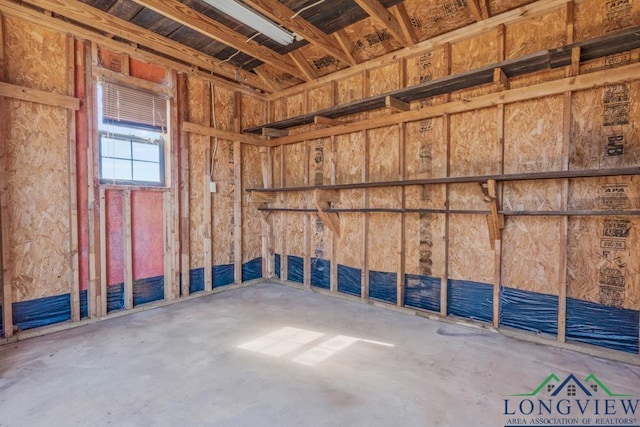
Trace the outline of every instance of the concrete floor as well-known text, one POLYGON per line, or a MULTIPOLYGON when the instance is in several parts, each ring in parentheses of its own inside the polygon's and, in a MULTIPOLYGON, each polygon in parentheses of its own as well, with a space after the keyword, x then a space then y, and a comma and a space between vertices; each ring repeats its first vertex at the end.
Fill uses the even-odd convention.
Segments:
POLYGON ((503 399, 508 395, 532 390, 549 374, 585 376, 593 372, 614 391, 640 394, 640 367, 603 360, 562 349, 522 342, 478 329, 417 317, 272 284, 260 284, 0 347, 0 426, 9 426, 373 426, 505 426, 503 399))

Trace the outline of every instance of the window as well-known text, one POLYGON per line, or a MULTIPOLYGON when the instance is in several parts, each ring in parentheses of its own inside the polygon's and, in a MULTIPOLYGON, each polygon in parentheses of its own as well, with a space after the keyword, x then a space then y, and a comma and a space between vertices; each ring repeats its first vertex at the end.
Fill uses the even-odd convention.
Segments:
POLYGON ((573 397, 571 396, 576 396, 576 385, 572 384, 571 384, 567 386, 567 396, 573 397))
POLYGON ((165 179, 164 161, 165 143, 167 139, 167 100, 156 94, 107 82, 100 82, 98 86, 98 109, 99 155, 100 179, 102 183, 123 184, 134 184, 160 186, 164 185, 165 179))

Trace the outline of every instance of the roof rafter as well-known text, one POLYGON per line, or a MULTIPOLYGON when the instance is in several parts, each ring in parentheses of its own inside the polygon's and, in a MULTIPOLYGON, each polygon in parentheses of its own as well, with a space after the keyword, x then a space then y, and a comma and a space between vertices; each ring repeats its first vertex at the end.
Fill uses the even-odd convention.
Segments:
POLYGON ((245 0, 244 3, 271 19, 295 32, 305 38, 311 44, 317 47, 332 56, 349 65, 355 65, 353 59, 349 56, 335 43, 333 39, 321 30, 300 16, 295 16, 295 12, 279 1, 259 0, 245 0))
MULTIPOLYGON (((265 90, 270 89, 261 80, 254 75, 238 68, 225 63, 221 63, 217 59, 203 53, 121 19, 79 1, 51 0, 26 0, 27 3, 80 23, 91 24, 92 28, 101 29, 108 28, 110 33, 117 36, 173 58, 177 59, 213 72, 232 80, 265 90)), ((11 3, 8 3, 6 7, 10 7, 11 3)))
POLYGON ((135 2, 187 27, 266 63, 306 81, 306 76, 289 58, 271 50, 253 41, 248 41, 246 37, 187 6, 175 0, 134 0, 135 2))
POLYGON ((385 27, 394 38, 404 46, 408 47, 414 43, 410 40, 406 40, 401 26, 397 19, 389 11, 380 0, 354 0, 358 5, 369 14, 370 17, 385 27))

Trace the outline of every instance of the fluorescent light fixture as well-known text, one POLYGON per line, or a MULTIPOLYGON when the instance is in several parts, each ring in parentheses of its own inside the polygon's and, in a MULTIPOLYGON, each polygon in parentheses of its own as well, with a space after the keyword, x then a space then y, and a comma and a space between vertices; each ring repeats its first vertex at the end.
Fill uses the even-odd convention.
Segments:
POLYGON ((202 0, 206 3, 248 26, 258 31, 267 37, 282 45, 290 45, 295 39, 295 35, 279 26, 247 6, 234 0, 202 0))

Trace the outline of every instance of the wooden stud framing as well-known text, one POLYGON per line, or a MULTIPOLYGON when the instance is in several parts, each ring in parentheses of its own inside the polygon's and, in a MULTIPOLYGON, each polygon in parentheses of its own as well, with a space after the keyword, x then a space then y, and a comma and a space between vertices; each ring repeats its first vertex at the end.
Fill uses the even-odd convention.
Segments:
MULTIPOLYGON (((76 120, 75 111, 71 110, 67 110, 67 130, 69 169, 68 173, 69 185, 69 214, 70 246, 71 287, 70 291, 71 299, 71 320, 75 322, 79 321, 81 316, 80 309, 80 289, 79 266, 78 220, 77 188, 76 143, 76 120)), ((75 41, 73 36, 67 35, 65 40, 66 44, 66 63, 67 95, 71 97, 75 96, 75 41)))
POLYGON ((397 19, 404 36, 404 39, 408 41, 412 46, 419 41, 413 26, 410 19, 409 15, 403 2, 401 2, 392 7, 391 9, 394 13, 397 19))
POLYGON ((181 206, 181 176, 180 153, 183 141, 183 131, 181 127, 186 100, 183 96, 186 92, 186 86, 180 87, 185 82, 180 82, 180 78, 176 71, 171 71, 171 85, 174 89, 172 96, 173 100, 170 104, 171 114, 170 128, 171 142, 166 148, 166 158, 170 159, 169 170, 165 172, 170 186, 168 198, 168 205, 166 213, 166 219, 165 232, 167 236, 165 266, 165 286, 164 293, 165 301, 179 298, 181 290, 180 286, 181 264, 181 206))
POLYGON ((244 144, 260 146, 266 146, 267 141, 256 136, 229 131, 201 125, 186 121, 182 123, 182 129, 186 132, 204 136, 223 139, 231 141, 239 141, 244 144))
MULTIPOLYGON (((180 133, 179 148, 179 166, 180 170, 179 179, 180 195, 180 222, 179 226, 180 232, 180 266, 179 270, 181 273, 181 295, 185 296, 189 295, 190 289, 190 227, 189 223, 190 209, 189 160, 189 150, 188 135, 183 125, 180 133)), ((184 74, 179 74, 177 84, 178 91, 177 110, 178 123, 181 124, 188 119, 188 92, 187 76, 184 74)))
POLYGON ((164 300, 171 300, 173 271, 173 241, 174 239, 172 225, 173 211, 171 202, 172 198, 172 194, 171 191, 166 191, 162 193, 163 199, 163 222, 164 226, 163 253, 163 258, 164 264, 163 268, 164 278, 164 300))
MULTIPOLYGON (((339 245, 340 234, 338 233, 332 232, 332 245, 331 252, 330 275, 330 291, 335 293, 337 292, 338 278, 338 271, 337 264, 339 245)), ((334 185, 336 184, 337 167, 337 146, 336 139, 333 135, 330 140, 331 142, 331 153, 330 176, 330 183, 334 185)), ((331 85, 331 105, 336 105, 338 97, 338 84, 334 81, 331 85)), ((340 217, 337 218, 338 225, 340 225, 340 217)))
MULTIPOLYGON (((281 245, 282 249, 281 258, 281 269, 280 278, 284 281, 288 280, 288 272, 287 239, 287 234, 285 231, 287 216, 286 212, 281 212, 280 222, 283 229, 281 233, 281 245)), ((286 186, 286 163, 285 148, 280 148, 280 182, 282 186, 286 186)), ((280 204, 284 206, 285 197, 284 193, 280 193, 280 204)))
MULTIPOLYGON (((450 264, 449 260, 450 236, 450 197, 451 189, 449 184, 445 184, 445 206, 444 243, 444 273, 441 279, 440 312, 441 316, 448 316, 448 290, 449 270, 450 264)), ((443 114, 443 141, 446 148, 445 173, 445 177, 449 177, 451 168, 451 117, 447 114, 443 114)), ((452 52, 451 43, 444 44, 444 51, 446 67, 446 75, 450 75, 452 70, 452 52)), ((450 102, 451 95, 447 94, 445 102, 450 102)))
MULTIPOLYGON (((310 289, 311 283, 311 225, 312 223, 310 214, 305 214, 303 218, 303 266, 303 284, 305 287, 310 289)), ((310 162, 310 149, 309 142, 305 142, 304 169, 304 184, 309 186, 310 162)), ((312 193, 306 191, 305 196, 305 205, 310 206, 312 193)), ((305 103, 307 109, 308 107, 308 92, 305 92, 305 103)))
MULTIPOLYGON (((203 195, 203 206, 204 210, 203 217, 203 225, 204 231, 203 242, 204 272, 204 290, 209 291, 213 289, 212 280, 212 253, 213 249, 212 240, 212 196, 210 188, 212 169, 212 145, 211 136, 206 139, 206 145, 204 154, 205 164, 202 177, 203 195)), ((205 123, 215 128, 213 108, 215 108, 214 101, 212 94, 213 88, 210 83, 206 83, 203 95, 203 111, 205 123)))
POLYGON ((129 309, 133 308, 133 262, 132 239, 132 221, 131 198, 131 190, 127 189, 123 191, 123 207, 124 229, 124 295, 125 309, 129 309))
MULTIPOLYGON (((242 216, 242 148, 241 141, 233 141, 234 155, 234 182, 235 186, 233 207, 234 205, 234 271, 235 283, 242 283, 242 216)), ((240 92, 234 92, 234 124, 236 132, 241 132, 242 120, 241 122, 242 108, 242 98, 240 92)))
POLYGON ((106 229, 106 194, 104 188, 99 188, 99 236, 100 258, 100 270, 102 273, 100 276, 100 298, 98 298, 98 305, 100 316, 105 316, 107 313, 107 254, 106 246, 107 248, 106 237, 107 234, 106 229))
MULTIPOLYGON (((13 337, 13 328, 12 307, 13 302, 12 293, 12 282, 13 284, 11 265, 11 259, 9 255, 9 231, 10 219, 8 213, 7 153, 6 142, 8 114, 7 109, 6 100, 0 97, 0 227, 0 234, 1 254, 0 265, 2 268, 2 310, 4 335, 7 339, 13 337)), ((5 79, 4 31, 5 19, 4 15, 0 14, 0 81, 5 79)))
MULTIPOLYGON (((406 216, 404 213, 400 215, 400 233, 398 245, 398 270, 396 286, 397 290, 397 307, 404 307, 405 290, 406 254, 406 216)), ((406 180, 406 161, 407 125, 403 123, 398 125, 399 129, 399 139, 398 156, 399 160, 398 173, 398 179, 402 180, 406 180)), ((399 79, 401 87, 406 87, 407 81, 407 61, 403 59, 400 62, 401 66, 399 72, 400 72, 399 79)), ((398 189, 401 202, 401 208, 406 209, 406 187, 401 187, 398 189)))
MULTIPOLYGON (((370 227, 369 214, 365 213, 363 216, 363 260, 361 292, 361 299, 364 301, 369 301, 369 233, 370 227)), ((370 154, 370 136, 368 131, 364 131, 364 142, 365 146, 363 154, 362 182, 369 182, 370 154)), ((363 73, 363 93, 365 97, 370 96, 370 73, 367 71, 363 73)), ((363 193, 363 207, 367 210, 370 206, 370 192, 366 188, 363 193)))

